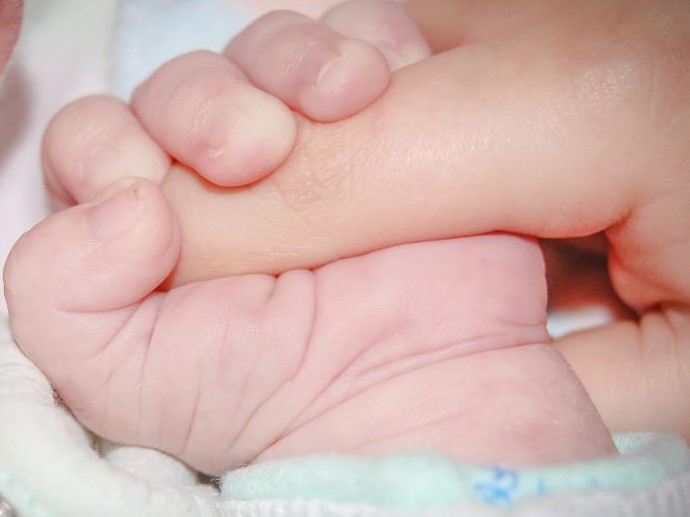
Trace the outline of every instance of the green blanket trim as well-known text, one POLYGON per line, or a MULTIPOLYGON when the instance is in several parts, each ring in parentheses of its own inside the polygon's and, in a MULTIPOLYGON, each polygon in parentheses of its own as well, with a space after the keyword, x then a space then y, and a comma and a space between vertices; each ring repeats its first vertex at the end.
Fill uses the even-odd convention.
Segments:
POLYGON ((430 452, 409 453, 374 459, 340 456, 314 456, 261 463, 229 472, 222 480, 221 492, 224 498, 236 500, 292 500, 297 499, 339 503, 355 503, 399 510, 415 510, 481 503, 491 506, 509 508, 525 499, 546 494, 598 490, 638 490, 656 485, 690 470, 690 451, 681 439, 673 435, 650 433, 616 435, 615 442, 621 455, 596 460, 544 468, 528 468, 514 469, 497 466, 480 466, 461 463, 441 454, 430 452))

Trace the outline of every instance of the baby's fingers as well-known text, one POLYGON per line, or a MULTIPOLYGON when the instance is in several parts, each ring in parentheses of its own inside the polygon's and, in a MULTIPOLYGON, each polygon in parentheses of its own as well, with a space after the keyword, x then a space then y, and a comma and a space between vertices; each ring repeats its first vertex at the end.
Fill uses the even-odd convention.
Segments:
POLYGON ((55 204, 59 207, 90 201, 115 182, 126 177, 140 177, 158 184, 170 168, 170 159, 151 138, 131 112, 128 106, 114 97, 104 96, 92 96, 75 101, 63 109, 53 118, 46 131, 43 142, 43 164, 46 183, 55 204))
POLYGON ((281 99, 292 108, 317 121, 328 122, 348 117, 362 110, 382 94, 388 83, 391 69, 400 67, 407 57, 415 59, 429 49, 418 30, 415 38, 408 36, 414 25, 401 6, 390 2, 368 2, 368 10, 358 7, 359 2, 350 2, 326 15, 323 22, 318 22, 300 14, 287 11, 276 11, 261 18, 236 37, 227 47, 225 53, 259 87, 281 99), (402 39, 408 39, 416 51, 404 57, 396 51, 402 39))
POLYGON ((690 413, 688 409, 688 396, 690 388, 690 310, 687 305, 675 304, 659 304, 659 308, 645 313, 637 320, 621 320, 603 327, 568 335, 555 343, 579 376, 609 429, 616 432, 644 430, 674 431, 690 442, 690 413))
POLYGON ((172 156, 215 185, 226 186, 241 186, 255 181, 272 172, 286 159, 294 144, 296 132, 296 122, 290 110, 279 100, 249 84, 241 71, 224 57, 210 52, 198 51, 176 58, 163 65, 135 91, 132 101, 132 109, 151 136, 172 156))
POLYGON ((430 47, 416 22, 410 15, 402 3, 388 0, 352 0, 338 5, 327 12, 322 18, 322 22, 345 36, 362 40, 377 48, 386 58, 392 71, 415 63, 429 57, 431 53, 430 47))
MULTIPOLYGON (((179 237, 175 221, 159 189, 148 181, 119 182, 103 201, 75 207, 51 216, 24 235, 13 248, 4 271, 6 295, 13 333, 21 348, 57 383, 69 378, 74 366, 99 354, 118 332, 122 332, 129 320, 137 319, 127 342, 136 342, 137 332, 146 332, 147 321, 156 315, 141 303, 168 275, 176 262, 179 251, 179 237)), ((124 350, 109 350, 105 357, 114 362, 128 352, 124 350)), ((98 366, 94 364, 94 376, 98 375, 98 366)))

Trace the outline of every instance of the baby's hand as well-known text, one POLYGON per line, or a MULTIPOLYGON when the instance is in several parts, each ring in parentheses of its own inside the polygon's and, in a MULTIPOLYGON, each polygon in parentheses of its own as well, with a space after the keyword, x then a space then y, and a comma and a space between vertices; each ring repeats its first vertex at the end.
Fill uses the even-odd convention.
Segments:
POLYGON ((56 213, 26 234, 13 249, 5 270, 5 286, 13 333, 25 353, 46 373, 65 402, 88 428, 115 441, 159 448, 212 475, 257 459, 328 453, 376 455, 408 450, 435 449, 464 460, 506 465, 543 464, 589 458, 614 451, 608 434, 582 387, 557 350, 549 345, 544 325, 546 303, 543 264, 537 244, 520 238, 498 235, 406 245, 334 263, 312 272, 298 269, 279 276, 249 275, 188 284, 165 293, 152 292, 177 263, 180 243, 176 222, 159 188, 144 179, 130 185, 120 185, 103 200, 56 213))
MULTIPOLYGON (((165 294, 153 292, 180 260, 180 232, 159 187, 143 180, 116 192, 104 202, 75 207, 53 216, 27 234, 14 248, 6 269, 6 287, 14 334, 24 350, 48 375, 65 401, 88 427, 113 440, 157 447, 213 474, 251 460, 324 452, 379 454, 409 449, 437 449, 462 459, 505 464, 550 463, 612 452, 611 440, 579 383, 557 352, 546 344, 543 265, 535 243, 502 235, 408 245, 334 263, 314 271, 291 271, 278 277, 256 275, 225 278, 175 288, 165 294)), ((46 138, 46 162, 52 187, 69 201, 88 201, 117 177, 138 174, 163 184, 181 226, 185 253, 193 253, 187 278, 256 267, 236 260, 216 224, 251 229, 256 221, 225 219, 214 222, 194 216, 213 203, 240 207, 254 201, 256 192, 277 196, 276 207, 266 203, 259 207, 275 228, 294 223, 300 212, 286 213, 277 178, 231 192, 212 187, 181 166, 168 176, 169 158, 146 134, 148 130, 172 156, 217 184, 242 183, 261 176, 276 164, 290 139, 290 117, 279 102, 248 85, 229 61, 209 53, 195 53, 167 64, 137 92, 133 104, 142 124, 122 105, 101 97, 75 105, 58 117, 46 138), (247 142, 232 136, 218 154, 197 139, 197 120, 231 105, 275 122, 276 134, 253 133, 247 142), (126 164, 107 171, 108 153, 124 158, 126 164), (252 151, 253 145, 270 144, 265 155, 252 151), (217 254, 203 255, 218 240, 217 254), (90 150, 101 147, 102 152, 85 160, 90 150)), ((228 51, 249 79, 313 118, 325 120, 354 111, 373 97, 340 97, 334 112, 317 88, 305 90, 293 74, 268 76, 260 52, 272 53, 302 37, 306 22, 320 43, 336 36, 289 13, 263 19, 232 43, 228 51)), ((292 163, 294 181, 314 182, 307 153, 296 153, 292 163)), ((267 260, 261 249, 251 249, 251 232, 244 235, 245 260, 267 260)), ((356 2, 327 18, 333 23, 362 4, 356 2)), ((308 140, 312 125, 304 121, 300 140, 308 140)), ((382 13, 405 12, 382 1, 382 13)), ((297 45, 298 64, 307 52, 297 45)), ((231 112, 233 124, 243 120, 231 112)))
MULTIPOLYGON (((558 343, 582 378, 609 425, 615 430, 674 429, 690 441, 690 419, 686 404, 690 388, 690 283, 688 279, 690 228, 688 210, 690 147, 690 71, 684 64, 690 62, 690 4, 684 0, 599 2, 411 0, 406 4, 425 29, 437 54, 396 73, 384 96, 360 114, 334 124, 305 124, 296 148, 285 163, 265 181, 231 192, 215 189, 182 167, 166 177, 164 188, 181 219, 184 248, 177 281, 242 272, 278 272, 297 267, 309 267, 397 244, 501 230, 547 238, 577 237, 603 231, 608 242, 607 267, 614 295, 640 316, 589 332, 570 335, 558 343)), ((74 162, 64 161, 62 175, 68 175, 74 162)))

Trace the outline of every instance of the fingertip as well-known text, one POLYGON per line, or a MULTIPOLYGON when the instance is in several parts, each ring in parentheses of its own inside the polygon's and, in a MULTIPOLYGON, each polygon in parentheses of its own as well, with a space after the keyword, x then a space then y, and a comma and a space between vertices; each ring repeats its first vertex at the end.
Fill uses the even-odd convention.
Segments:
POLYGON ((5 277, 8 306, 11 310, 53 308, 69 312, 102 311, 125 307, 140 300, 156 288, 172 270, 179 255, 179 232, 173 215, 159 188, 150 182, 139 179, 125 179, 114 185, 95 202, 77 206, 51 216, 34 227, 17 242, 11 252, 5 270, 5 277))
POLYGON ((160 187, 150 181, 139 178, 126 178, 117 182, 95 201, 83 207, 88 229, 87 242, 96 243, 98 250, 84 263, 85 271, 99 278, 105 273, 111 278, 108 296, 111 305, 127 305, 138 301, 159 286, 172 270, 178 260, 180 251, 180 236, 177 221, 160 187))
POLYGON ((272 172, 287 158, 294 144, 296 136, 296 122, 292 113, 281 101, 251 85, 239 68, 223 56, 207 51, 197 51, 176 58, 166 63, 138 88, 132 99, 132 108, 150 134, 175 158, 215 185, 226 187, 242 186, 253 182, 272 172))
POLYGON ((390 70, 384 55, 369 44, 353 39, 344 39, 337 44, 338 56, 324 64, 319 71, 314 86, 305 87, 299 95, 300 109, 312 119, 323 122, 331 122, 354 115, 375 101, 385 90, 390 80, 390 70))
POLYGON ((357 39, 348 39, 325 24, 294 12, 276 11, 260 18, 229 43, 224 54, 242 70, 253 83, 307 117, 320 122, 329 122, 348 117, 363 109, 383 93, 388 83, 390 72, 385 56, 374 47, 357 39))
POLYGON ((212 108, 205 111, 199 118, 197 135, 198 139, 197 153, 189 165, 193 166, 198 174, 214 184, 223 187, 239 187, 258 181, 278 168, 288 157, 295 143, 297 131, 295 118, 292 112, 279 100, 255 88, 248 86, 241 92, 237 92, 236 104, 218 109, 212 108))
POLYGON ((376 48, 385 56, 392 71, 415 63, 431 56, 431 49, 419 27, 402 3, 388 0, 352 0, 340 4, 325 13, 321 20, 327 25, 345 36, 362 40, 376 48))
POLYGON ((80 99, 63 108, 48 125, 42 143, 42 158, 46 185, 55 202, 62 205, 89 201, 119 179, 130 176, 138 176, 157 183, 161 181, 170 165, 170 159, 147 134, 133 115, 127 105, 112 96, 96 95, 80 99))

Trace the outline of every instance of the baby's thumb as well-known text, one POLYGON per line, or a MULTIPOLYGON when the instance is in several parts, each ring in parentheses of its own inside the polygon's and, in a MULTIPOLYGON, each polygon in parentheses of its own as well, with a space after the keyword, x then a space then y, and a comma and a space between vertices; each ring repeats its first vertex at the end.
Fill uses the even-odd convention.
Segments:
POLYGON ((17 243, 10 254, 4 271, 6 295, 13 333, 19 345, 40 366, 50 368, 54 358, 66 370, 72 361, 89 356, 108 343, 152 291, 169 275, 179 256, 179 236, 176 222, 159 188, 147 181, 127 179, 116 183, 98 200, 90 204, 77 206, 51 216, 26 233, 17 243))

